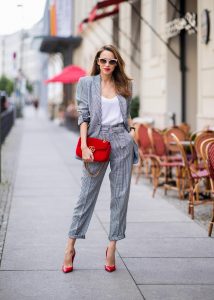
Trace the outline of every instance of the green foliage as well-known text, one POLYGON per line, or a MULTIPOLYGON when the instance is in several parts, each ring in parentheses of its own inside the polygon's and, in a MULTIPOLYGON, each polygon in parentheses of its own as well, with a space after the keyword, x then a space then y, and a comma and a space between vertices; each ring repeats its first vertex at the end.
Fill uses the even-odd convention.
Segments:
POLYGON ((5 91, 6 91, 6 92, 8 95, 9 97, 11 94, 14 90, 14 82, 8 78, 4 75, 3 74, 0 78, 0 90, 5 91))
POLYGON ((133 98, 131 104, 130 115, 131 113, 131 118, 134 118, 139 116, 139 106, 140 108, 139 100, 139 96, 137 96, 133 98))
POLYGON ((26 88, 31 95, 33 91, 33 85, 28 81, 27 80, 26 87, 26 88))

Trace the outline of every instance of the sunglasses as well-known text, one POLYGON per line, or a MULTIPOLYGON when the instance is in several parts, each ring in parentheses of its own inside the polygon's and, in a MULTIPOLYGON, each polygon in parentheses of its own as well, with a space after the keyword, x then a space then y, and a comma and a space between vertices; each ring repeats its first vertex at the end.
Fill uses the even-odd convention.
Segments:
POLYGON ((98 61, 101 62, 99 63, 103 65, 107 63, 108 61, 109 65, 114 66, 117 64, 117 59, 112 59, 102 58, 98 58, 98 61))

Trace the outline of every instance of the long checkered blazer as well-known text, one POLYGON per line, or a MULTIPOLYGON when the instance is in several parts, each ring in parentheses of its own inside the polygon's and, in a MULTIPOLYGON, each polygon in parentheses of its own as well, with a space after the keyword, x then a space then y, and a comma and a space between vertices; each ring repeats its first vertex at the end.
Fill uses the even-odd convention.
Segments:
MULTIPOLYGON (((100 74, 93 76, 87 76, 80 78, 77 87, 76 95, 76 99, 78 104, 78 113, 79 111, 78 126, 83 122, 89 122, 88 132, 88 136, 98 137, 101 127, 102 117, 101 94, 101 79, 100 74)), ((128 123, 128 118, 130 118, 130 105, 132 97, 126 98, 118 94, 119 103, 123 119, 124 125, 128 132, 130 131, 128 123)), ((134 142, 134 148, 135 156, 134 163, 136 163, 138 159, 138 151, 137 146, 134 142)))

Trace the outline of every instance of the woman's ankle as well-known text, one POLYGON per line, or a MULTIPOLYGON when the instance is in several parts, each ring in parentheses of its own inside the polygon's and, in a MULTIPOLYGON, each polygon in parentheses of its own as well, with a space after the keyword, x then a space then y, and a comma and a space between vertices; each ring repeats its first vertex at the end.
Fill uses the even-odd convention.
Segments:
POLYGON ((69 249, 73 250, 74 248, 74 244, 75 246, 76 239, 70 238, 68 238, 66 248, 69 249))
POLYGON ((116 250, 116 242, 114 241, 110 241, 109 246, 108 244, 108 248, 112 250, 116 250))

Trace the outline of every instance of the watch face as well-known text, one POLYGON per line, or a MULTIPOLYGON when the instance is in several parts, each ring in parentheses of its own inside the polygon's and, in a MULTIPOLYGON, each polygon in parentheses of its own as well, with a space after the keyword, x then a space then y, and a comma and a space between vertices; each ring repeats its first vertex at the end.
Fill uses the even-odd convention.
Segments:
POLYGON ((206 9, 202 11, 201 16, 201 35, 202 43, 207 44, 209 42, 210 26, 210 22, 209 11, 206 9))

